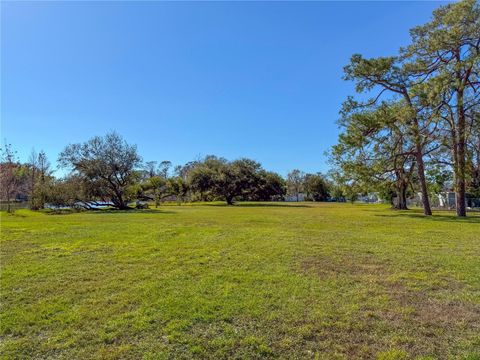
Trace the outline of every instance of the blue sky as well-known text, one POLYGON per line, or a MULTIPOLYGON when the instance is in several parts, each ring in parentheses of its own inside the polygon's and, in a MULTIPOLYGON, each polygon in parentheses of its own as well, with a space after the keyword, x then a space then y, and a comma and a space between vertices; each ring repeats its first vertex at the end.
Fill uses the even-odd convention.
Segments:
POLYGON ((409 41, 408 29, 429 20, 433 9, 444 3, 430 2, 110 2, 1 2, 1 137, 14 146, 25 161, 32 148, 45 150, 53 164, 65 145, 115 130, 136 145, 144 160, 169 160, 178 165, 208 154, 215 154, 231 159, 247 156, 284 175, 294 167, 309 172, 326 171, 328 166, 324 152, 335 143, 338 133, 336 122, 341 102, 354 91, 352 84, 342 80, 342 69, 353 53, 375 56, 391 55, 409 41))

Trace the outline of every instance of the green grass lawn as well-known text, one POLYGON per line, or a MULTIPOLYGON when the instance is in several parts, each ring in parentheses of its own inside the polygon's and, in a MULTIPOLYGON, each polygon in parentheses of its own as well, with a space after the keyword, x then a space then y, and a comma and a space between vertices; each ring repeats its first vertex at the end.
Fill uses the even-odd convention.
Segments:
POLYGON ((1 214, 1 315, 0 319, 1 357, 8 359, 20 358, 107 359, 248 358, 393 359, 412 358, 435 359, 480 359, 480 217, 478 213, 465 220, 458 220, 450 213, 438 213, 426 219, 417 211, 395 212, 382 205, 305 204, 238 204, 234 207, 201 205, 167 206, 154 210, 123 212, 93 212, 57 215, 18 210, 15 215, 1 214))

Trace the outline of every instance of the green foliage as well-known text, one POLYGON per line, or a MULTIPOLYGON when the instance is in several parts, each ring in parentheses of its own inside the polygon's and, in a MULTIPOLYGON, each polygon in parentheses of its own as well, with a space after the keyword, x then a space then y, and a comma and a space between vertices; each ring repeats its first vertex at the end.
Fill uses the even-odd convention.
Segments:
POLYGON ((49 192, 54 183, 54 177, 53 177, 50 163, 44 151, 41 151, 37 154, 33 149, 29 161, 26 165, 28 169, 28 198, 31 209, 36 210, 44 208, 47 198, 49 192))
POLYGON ((176 197, 178 203, 179 203, 185 200, 189 190, 189 185, 182 177, 178 176, 177 177, 173 177, 168 179, 166 183, 166 193, 170 195, 172 195, 176 197))
POLYGON ((81 208, 90 209, 88 202, 96 200, 96 197, 92 194, 98 192, 94 189, 92 189, 92 184, 86 181, 80 175, 71 175, 62 179, 55 180, 51 183, 46 195, 45 202, 54 207, 60 207, 81 208))
POLYGON ((429 191, 425 171, 430 160, 434 167, 440 163, 444 164, 449 157, 455 177, 455 188, 457 195, 457 215, 465 216, 464 200, 466 189, 469 153, 468 145, 473 134, 474 121, 480 101, 480 6, 476 0, 464 0, 443 6, 434 11, 432 21, 411 30, 411 44, 400 50, 398 55, 368 59, 359 54, 354 54, 344 70, 344 79, 355 82, 357 92, 373 94, 372 98, 362 102, 349 97, 342 108, 340 125, 345 128, 345 133, 341 134, 338 145, 333 149, 334 162, 340 165, 346 177, 357 184, 368 183, 378 189, 387 189, 392 185, 396 186, 397 198, 405 200, 405 193, 413 174, 408 169, 416 168, 418 188, 422 193, 425 214, 430 215, 429 191), (383 178, 372 184, 371 178, 383 177, 388 172, 395 174, 388 185, 383 178), (377 114, 386 108, 390 115, 383 117, 394 119, 386 122, 379 121, 377 114), (382 97, 388 96, 389 104, 379 103, 382 97))
POLYGON ((422 98, 416 91, 415 85, 416 77, 406 66, 402 59, 397 57, 384 57, 367 59, 357 54, 352 56, 350 64, 345 67, 345 79, 355 81, 357 93, 374 92, 374 98, 361 102, 349 97, 342 107, 340 124, 346 131, 339 136, 339 143, 333 150, 333 162, 339 165, 345 176, 359 186, 366 184, 380 189, 395 185, 397 189, 398 209, 406 209, 406 199, 405 194, 415 168, 417 172, 418 186, 422 194, 424 214, 431 215, 427 185, 425 177, 425 155, 429 152, 428 147, 432 142, 431 131, 434 126, 433 115, 422 102, 422 98), (380 102, 381 97, 390 94, 389 101, 380 102))
POLYGON ((305 173, 297 169, 293 169, 287 176, 286 184, 287 186, 287 192, 288 194, 296 197, 297 201, 299 200, 299 194, 305 191, 305 173))
POLYGON ((326 201, 329 197, 329 186, 327 182, 321 174, 306 174, 305 179, 304 185, 307 196, 315 201, 326 201))
POLYGON ((452 188, 453 177, 451 171, 444 168, 438 166, 428 168, 427 173, 427 177, 429 184, 429 188, 431 192, 435 194, 439 194, 443 192, 448 191, 452 188))
POLYGON ((245 200, 263 201, 282 200, 286 193, 286 181, 278 174, 274 172, 269 172, 264 170, 260 170, 258 174, 257 182, 254 187, 252 193, 245 197, 245 200))
POLYGON ((443 6, 434 11, 432 21, 411 30, 412 43, 402 50, 402 56, 406 62, 406 67, 410 73, 414 74, 418 80, 414 90, 420 97, 422 105, 428 108, 438 118, 436 126, 438 130, 433 134, 438 140, 445 153, 449 155, 454 175, 457 204, 457 215, 466 217, 465 200, 469 175, 467 162, 469 157, 468 145, 474 132, 472 128, 480 100, 479 84, 480 84, 480 8, 477 0, 464 0, 443 6))
POLYGON ((66 147, 59 157, 59 163, 64 167, 71 169, 82 178, 95 193, 96 196, 103 199, 108 198, 118 209, 127 209, 131 194, 126 190, 136 182, 138 174, 135 170, 140 164, 141 159, 137 152, 135 145, 129 145, 121 136, 114 132, 101 137, 95 137, 84 143, 72 144, 66 147))
POLYGON ((170 190, 167 186, 167 182, 168 180, 160 176, 155 175, 146 180, 142 185, 143 194, 152 194, 156 206, 158 207, 163 199, 168 196, 171 195, 169 191, 170 190))
POLYGON ((234 199, 259 200, 270 200, 274 198, 283 196, 285 192, 283 180, 276 174, 267 172, 263 170, 260 164, 250 159, 240 159, 229 162, 225 159, 212 156, 208 156, 202 161, 197 163, 189 170, 187 175, 188 183, 192 192, 197 193, 201 200, 220 198, 226 201, 229 205, 233 204, 234 199))

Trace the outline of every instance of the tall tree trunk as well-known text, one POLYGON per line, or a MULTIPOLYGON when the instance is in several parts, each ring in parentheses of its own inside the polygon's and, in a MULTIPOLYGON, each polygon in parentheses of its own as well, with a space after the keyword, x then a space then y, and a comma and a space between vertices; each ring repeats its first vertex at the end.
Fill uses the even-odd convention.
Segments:
POLYGON ((7 205, 7 212, 10 213, 12 212, 11 204, 11 200, 13 192, 13 187, 11 187, 11 184, 8 184, 7 187, 6 195, 7 205))
POLYGON ((425 169, 423 157, 423 148, 421 136, 419 128, 419 124, 416 111, 414 107, 410 98, 409 94, 405 91, 404 96, 410 108, 414 115, 411 122, 415 145, 415 156, 417 164, 417 171, 420 188, 422 196, 422 202, 425 215, 430 216, 432 215, 429 198, 428 191, 425 174, 425 169))
POLYGON ((42 168, 41 172, 40 181, 40 202, 39 207, 40 209, 44 209, 45 207, 46 198, 45 193, 45 172, 42 168))
POLYGON ((427 185, 426 182, 424 165, 423 156, 422 152, 423 152, 421 145, 417 142, 416 149, 416 153, 417 171, 422 197, 422 201, 424 212, 424 214, 428 216, 432 215, 429 198, 427 185))
POLYGON ((407 203, 407 195, 406 197, 407 189, 407 185, 405 181, 401 180, 397 188, 397 202, 395 205, 395 209, 400 210, 408 210, 407 203))
POLYGON ((226 198, 227 205, 233 205, 233 196, 231 195, 227 195, 226 198))
POLYGON ((422 196, 422 201, 424 212, 424 214, 428 216, 432 215, 429 198, 428 191, 425 174, 425 167, 423 157, 423 149, 420 132, 419 132, 417 119, 414 119, 413 123, 413 127, 415 143, 415 155, 417 166, 417 173, 421 192, 422 196))
POLYGON ((457 129, 457 139, 456 143, 457 155, 457 163, 455 167, 456 197, 456 213, 458 217, 466 217, 466 186, 465 171, 466 161, 465 146, 466 140, 465 127, 466 123, 463 103, 463 90, 461 89, 457 91, 457 110, 458 114, 457 129))
POLYGON ((35 197, 35 181, 36 177, 35 168, 32 164, 31 171, 31 175, 30 182, 31 180, 30 188, 30 192, 29 196, 30 206, 31 210, 38 210, 35 197))
POLYGON ((119 203, 119 207, 121 210, 125 210, 129 208, 128 206, 123 199, 120 199, 119 203))
POLYGON ((114 193, 115 194, 112 198, 111 200, 116 208, 120 210, 125 210, 129 208, 127 203, 125 202, 121 193, 115 190, 114 193))

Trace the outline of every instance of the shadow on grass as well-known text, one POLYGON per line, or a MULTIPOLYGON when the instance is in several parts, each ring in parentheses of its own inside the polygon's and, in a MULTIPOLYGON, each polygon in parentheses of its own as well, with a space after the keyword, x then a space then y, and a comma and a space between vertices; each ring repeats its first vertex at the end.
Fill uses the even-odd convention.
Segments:
POLYGON ((105 209, 107 210, 93 211, 88 211, 88 213, 97 214, 132 214, 136 213, 145 214, 173 214, 177 213, 175 211, 160 209, 131 209, 125 210, 105 209))
POLYGON ((96 215, 105 214, 138 214, 136 213, 145 214, 175 214, 175 211, 159 209, 158 210, 150 209, 130 209, 126 210, 104 209, 98 209, 96 210, 69 211, 68 210, 56 211, 47 212, 46 215, 59 215, 82 214, 96 215))
MULTIPOLYGON (((201 202, 197 203, 193 203, 185 204, 182 206, 195 206, 218 207, 227 207, 231 208, 240 207, 282 207, 295 208, 293 207, 302 208, 309 208, 312 206, 306 204, 286 203, 279 203, 257 202, 259 203, 251 202, 236 202, 232 205, 228 205, 224 202, 213 202, 209 203, 205 202, 201 202)), ((166 206, 171 206, 170 204, 166 206)))
POLYGON ((471 213, 465 218, 455 216, 455 215, 436 213, 434 212, 433 216, 426 216, 420 211, 410 210, 416 212, 402 211, 398 211, 392 210, 392 214, 375 214, 374 216, 389 218, 402 217, 404 218, 419 219, 427 221, 452 222, 463 223, 473 223, 480 224, 480 217, 477 212, 471 213))
POLYGON ((312 207, 310 205, 300 204, 294 204, 274 203, 236 203, 232 206, 237 207, 278 207, 299 208, 308 208, 312 207))

